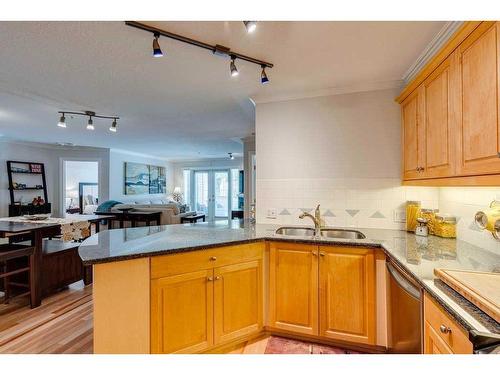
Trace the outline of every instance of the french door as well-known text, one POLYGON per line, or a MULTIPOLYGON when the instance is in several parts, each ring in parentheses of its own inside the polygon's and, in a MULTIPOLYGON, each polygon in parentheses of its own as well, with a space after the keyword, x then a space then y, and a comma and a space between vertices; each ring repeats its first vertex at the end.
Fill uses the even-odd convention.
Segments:
POLYGON ((211 221, 219 219, 228 219, 230 208, 230 199, 231 195, 230 188, 230 170, 197 170, 193 172, 192 181, 192 195, 191 200, 193 203, 193 210, 205 213, 207 220, 211 221))

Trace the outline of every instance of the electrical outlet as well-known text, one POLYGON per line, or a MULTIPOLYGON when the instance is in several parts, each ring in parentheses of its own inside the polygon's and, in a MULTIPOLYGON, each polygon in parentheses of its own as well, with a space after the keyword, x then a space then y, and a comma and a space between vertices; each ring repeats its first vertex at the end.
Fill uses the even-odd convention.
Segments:
POLYGON ((271 208, 267 210, 267 218, 272 219, 276 219, 277 217, 277 210, 275 208, 271 208))
POLYGON ((394 222, 405 223, 406 221, 406 212, 403 210, 394 210, 393 213, 393 220, 394 222))

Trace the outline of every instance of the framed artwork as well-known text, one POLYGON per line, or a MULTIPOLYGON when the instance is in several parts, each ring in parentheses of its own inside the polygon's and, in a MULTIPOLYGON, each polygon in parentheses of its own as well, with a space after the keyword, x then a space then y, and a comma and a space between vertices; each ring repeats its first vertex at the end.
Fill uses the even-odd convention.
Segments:
POLYGON ((153 194, 164 194, 166 191, 166 168, 164 167, 137 163, 125 162, 124 187, 124 191, 126 195, 153 194))
POLYGON ((149 194, 149 187, 150 179, 149 166, 145 164, 125 162, 125 187, 124 185, 126 195, 149 194))

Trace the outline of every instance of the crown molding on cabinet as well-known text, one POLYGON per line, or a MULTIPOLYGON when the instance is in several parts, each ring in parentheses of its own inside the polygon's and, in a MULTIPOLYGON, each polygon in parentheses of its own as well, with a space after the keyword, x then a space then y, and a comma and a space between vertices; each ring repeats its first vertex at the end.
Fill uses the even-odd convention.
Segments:
POLYGON ((375 91, 390 89, 401 89, 404 85, 403 80, 392 80, 390 81, 367 82, 345 86, 335 87, 311 91, 303 91, 288 93, 265 95, 258 95, 249 99, 255 104, 253 105, 274 102, 279 102, 318 97, 329 96, 362 92, 375 91))
POLYGON ((425 48, 415 61, 405 73, 402 78, 405 85, 415 78, 416 76, 423 68, 455 33, 459 28, 463 25, 464 21, 448 21, 425 48))

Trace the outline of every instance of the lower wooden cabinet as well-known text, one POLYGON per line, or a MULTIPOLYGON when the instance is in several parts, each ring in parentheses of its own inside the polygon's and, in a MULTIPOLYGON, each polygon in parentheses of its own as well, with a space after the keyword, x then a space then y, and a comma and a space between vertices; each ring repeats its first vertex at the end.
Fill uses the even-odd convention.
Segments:
POLYGON ((262 259, 253 261, 221 267, 214 270, 214 342, 216 345, 228 342, 240 337, 258 332, 262 329, 263 310, 262 279, 262 259))
POLYGON ((321 247, 319 249, 319 296, 320 336, 333 339, 366 344, 375 344, 376 332, 375 277, 375 256, 373 250, 362 248, 334 247, 321 247))
POLYGON ((151 285, 151 353, 191 353, 205 350, 212 346, 214 341, 213 326, 214 301, 213 294, 213 270, 201 270, 152 280, 151 285))
POLYGON ((173 260, 166 257, 156 262, 154 275, 166 274, 166 276, 151 279, 151 353, 194 353, 207 350, 216 345, 223 344, 248 335, 259 332, 262 328, 263 314, 263 275, 262 260, 264 244, 242 245, 249 259, 241 259, 227 255, 232 249, 211 250, 205 254, 198 252, 174 255, 172 267, 167 263, 173 260), (209 268, 211 264, 220 266, 209 268), (174 269, 179 274, 171 274, 174 269), (206 269, 193 270, 197 267, 206 269), (202 261, 206 256, 208 261, 202 261))
POLYGON ((291 332, 320 336, 325 338, 365 344, 376 344, 376 303, 375 256, 373 250, 359 247, 322 246, 281 243, 270 243, 270 274, 269 287, 270 326, 291 332))
POLYGON ((446 312, 426 293, 424 296, 424 354, 471 354, 473 351, 472 343, 468 340, 468 334, 455 322, 451 316, 446 312))
POLYGON ((313 335, 318 335, 318 247, 313 245, 286 243, 271 243, 270 247, 269 294, 269 317, 271 326, 291 332, 313 335))

